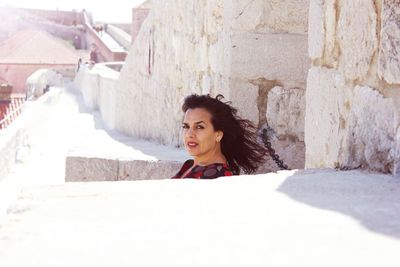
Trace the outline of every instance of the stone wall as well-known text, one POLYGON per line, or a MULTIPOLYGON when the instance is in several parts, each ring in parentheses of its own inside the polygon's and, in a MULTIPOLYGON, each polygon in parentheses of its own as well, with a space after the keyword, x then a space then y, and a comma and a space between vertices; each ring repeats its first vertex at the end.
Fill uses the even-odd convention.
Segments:
POLYGON ((0 181, 7 177, 15 166, 15 164, 25 161, 30 154, 32 149, 42 146, 44 140, 43 135, 46 135, 43 130, 43 124, 49 123, 49 115, 54 107, 57 106, 61 90, 58 88, 53 88, 49 92, 38 99, 39 100, 25 102, 21 113, 7 128, 0 131, 0 154, 2 155, 0 158, 0 181))
POLYGON ((311 0, 309 15, 309 55, 312 60, 312 67, 308 75, 306 99, 307 104, 305 122, 306 168, 336 167, 341 169, 354 168, 366 168, 377 171, 397 173, 398 169, 400 131, 399 133, 400 87, 400 59, 399 55, 400 33, 399 14, 400 2, 392 0, 357 0, 353 1, 335 0, 311 0))
MULTIPOLYGON (((304 119, 298 117, 304 114, 304 91, 306 84, 306 74, 309 67, 309 60, 307 56, 307 34, 308 0, 296 1, 269 1, 261 0, 251 1, 215 0, 189 1, 171 0, 165 1, 157 0, 152 2, 152 9, 142 26, 131 48, 125 65, 121 72, 116 99, 117 116, 116 128, 129 134, 169 144, 180 145, 180 123, 183 115, 180 109, 183 98, 192 93, 217 95, 222 93, 239 111, 242 116, 251 120, 261 128, 267 123, 273 127, 282 123, 298 124, 291 133, 274 129, 275 133, 274 145, 280 146, 279 142, 301 143, 302 149, 294 151, 287 150, 284 157, 291 167, 304 167, 304 124, 300 125, 304 119), (292 103, 298 103, 298 108, 302 111, 296 116, 270 115, 267 121, 267 110, 270 105, 279 114, 288 113, 284 109, 291 107, 292 103), (269 97, 269 92, 277 86, 275 93, 283 93, 285 97, 269 97), (283 99, 288 102, 281 105, 275 102, 283 99), (295 157, 297 164, 291 164, 295 157)), ((285 143, 285 147, 291 147, 285 143)))
POLYGON ((122 29, 116 26, 108 24, 106 28, 106 32, 119 44, 127 50, 129 50, 131 45, 131 36, 126 32, 122 29))
POLYGON ((133 43, 137 36, 144 21, 147 17, 150 11, 150 9, 148 8, 133 8, 132 11, 132 22, 130 28, 131 42, 133 43))
POLYGON ((116 90, 115 86, 119 77, 119 72, 108 67, 103 63, 97 64, 93 67, 87 66, 82 66, 75 77, 74 82, 81 91, 86 106, 94 110, 99 110, 104 123, 108 129, 115 129, 115 120, 116 116, 115 99, 116 90))

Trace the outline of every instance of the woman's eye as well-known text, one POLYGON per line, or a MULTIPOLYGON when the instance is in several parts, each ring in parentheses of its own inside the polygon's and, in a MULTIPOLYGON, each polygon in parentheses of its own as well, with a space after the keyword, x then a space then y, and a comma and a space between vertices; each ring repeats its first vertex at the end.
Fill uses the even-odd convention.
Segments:
POLYGON ((204 129, 204 126, 198 125, 200 126, 195 127, 198 129, 204 129))
POLYGON ((186 125, 182 125, 183 130, 184 129, 188 129, 189 127, 186 125))

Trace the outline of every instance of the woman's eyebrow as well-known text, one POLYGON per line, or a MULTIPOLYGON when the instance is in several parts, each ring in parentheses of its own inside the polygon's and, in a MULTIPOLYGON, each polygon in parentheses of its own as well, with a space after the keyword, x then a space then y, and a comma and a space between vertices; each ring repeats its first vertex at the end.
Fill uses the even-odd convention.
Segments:
MULTIPOLYGON (((204 121, 199 121, 194 123, 195 125, 202 124, 200 123, 206 124, 204 121)), ((184 122, 182 122, 182 124, 187 125, 190 123, 184 122)))

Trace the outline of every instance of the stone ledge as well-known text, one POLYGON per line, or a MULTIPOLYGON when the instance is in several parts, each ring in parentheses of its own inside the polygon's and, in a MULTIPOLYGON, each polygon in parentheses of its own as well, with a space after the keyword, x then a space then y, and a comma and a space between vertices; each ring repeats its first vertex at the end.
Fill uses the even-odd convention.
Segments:
POLYGON ((173 161, 160 161, 140 160, 118 159, 113 159, 90 157, 70 156, 66 158, 66 164, 65 181, 70 182, 108 181, 135 180, 145 180, 160 179, 160 177, 167 179, 173 176, 178 171, 182 164, 181 162, 173 161))

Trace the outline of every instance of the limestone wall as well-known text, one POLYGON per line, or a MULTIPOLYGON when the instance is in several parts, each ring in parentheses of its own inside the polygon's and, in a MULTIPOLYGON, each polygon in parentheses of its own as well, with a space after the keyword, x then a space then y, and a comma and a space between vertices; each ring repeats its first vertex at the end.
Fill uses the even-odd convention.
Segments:
POLYGON ((112 25, 108 24, 107 27, 107 33, 112 37, 123 47, 128 50, 130 50, 129 49, 131 45, 131 36, 123 30, 122 29, 112 25))
POLYGON ((400 2, 392 0, 357 0, 353 1, 335 0, 311 0, 309 16, 309 55, 312 60, 312 67, 308 74, 306 100, 307 104, 305 121, 306 167, 311 168, 319 167, 354 168, 366 168, 379 171, 396 173, 398 168, 399 126, 400 94, 400 60, 399 53, 400 33, 399 16, 400 2))
MULTIPOLYGON (((246 1, 218 0, 187 1, 173 0, 163 1, 157 0, 152 3, 152 8, 132 46, 117 86, 116 106, 117 110, 116 128, 126 133, 163 143, 180 145, 180 123, 183 115, 180 110, 183 98, 190 93, 215 95, 221 93, 236 106, 243 117, 250 119, 261 127, 266 123, 267 106, 278 108, 278 114, 284 114, 291 103, 298 102, 304 114, 304 92, 309 61, 307 54, 307 34, 308 0, 297 1, 251 0, 246 1), (288 103, 280 105, 273 101, 282 101, 279 97, 268 97, 268 93, 277 85, 285 92, 288 103)), ((291 136, 292 142, 303 142, 304 124, 296 126, 296 131, 289 133, 276 130, 278 134, 276 141, 285 141, 291 136)), ((291 116, 284 118, 277 116, 271 116, 270 125, 276 125, 285 120, 297 121, 298 117, 291 116)), ((300 158, 300 162, 296 167, 304 167, 304 147, 302 152, 288 153, 287 161, 292 157, 300 158)))
POLYGON ((229 98, 228 78, 230 44, 228 37, 230 30, 223 30, 223 1, 164 1, 158 0, 152 2, 154 7, 142 25, 141 29, 130 50, 119 79, 116 103, 117 112, 116 127, 126 133, 148 139, 156 140, 161 143, 179 145, 180 141, 181 104, 184 97, 193 92, 200 93, 222 93, 229 98))
POLYGON ((83 66, 77 74, 76 74, 74 82, 77 87, 81 90, 85 104, 88 107, 95 110, 99 110, 105 125, 110 129, 114 129, 115 127, 116 110, 115 106, 116 84, 119 77, 119 73, 103 64, 96 64, 92 69, 87 66, 83 66))

